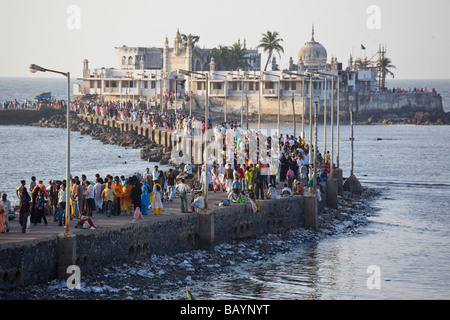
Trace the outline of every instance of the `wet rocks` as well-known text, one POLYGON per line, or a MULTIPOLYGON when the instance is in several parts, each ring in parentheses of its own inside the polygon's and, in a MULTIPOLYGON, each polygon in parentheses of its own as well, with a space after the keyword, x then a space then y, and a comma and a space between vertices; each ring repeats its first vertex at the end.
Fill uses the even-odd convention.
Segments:
POLYGON ((353 175, 352 175, 348 178, 347 178, 343 185, 343 189, 344 191, 348 191, 352 193, 360 194, 362 191, 362 187, 358 179, 353 175))
POLYGON ((398 124, 426 125, 450 125, 450 112, 445 112, 442 110, 437 111, 418 111, 416 112, 412 111, 396 113, 373 114, 368 117, 366 121, 358 121, 358 123, 367 124, 381 124, 385 125, 398 124))
POLYGON ((50 282, 46 285, 32 286, 9 292, 0 290, 0 299, 5 300, 74 300, 169 300, 173 299, 182 300, 186 299, 185 285, 194 288, 196 284, 206 285, 213 283, 218 278, 232 277, 238 267, 253 264, 259 265, 271 259, 276 259, 277 255, 290 252, 298 246, 307 246, 315 243, 328 236, 345 233, 353 233, 358 227, 368 223, 367 217, 373 215, 373 210, 370 205, 370 201, 381 195, 377 190, 362 188, 362 192, 358 194, 346 192, 338 196, 338 209, 324 208, 319 215, 319 226, 318 230, 308 229, 300 229, 290 230, 280 233, 269 234, 261 238, 235 241, 214 246, 211 250, 197 250, 171 255, 158 255, 152 254, 145 258, 129 263, 114 265, 99 269, 97 274, 83 277, 80 289, 69 290, 65 281, 55 280, 50 282))
MULTIPOLYGON (((98 140, 105 144, 117 145, 123 147, 138 149, 142 147, 141 154, 141 159, 151 162, 160 162, 160 164, 170 164, 170 152, 163 147, 143 136, 139 135, 132 131, 123 132, 118 129, 100 125, 96 125, 76 116, 72 116, 70 125, 71 131, 77 131, 84 135, 90 135, 93 139, 98 140)), ((36 125, 43 127, 62 128, 67 128, 67 118, 63 115, 55 115, 45 119, 40 120, 36 125)))

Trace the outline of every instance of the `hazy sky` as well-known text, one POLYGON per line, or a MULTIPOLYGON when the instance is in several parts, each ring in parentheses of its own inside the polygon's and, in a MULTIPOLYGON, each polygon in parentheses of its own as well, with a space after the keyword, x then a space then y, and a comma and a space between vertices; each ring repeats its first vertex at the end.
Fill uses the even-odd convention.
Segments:
MULTIPOLYGON (((239 39, 245 39, 248 47, 257 47, 263 32, 276 30, 284 40, 285 53, 278 61, 281 68, 287 67, 290 56, 297 64, 297 54, 302 45, 311 39, 311 25, 315 25, 315 40, 324 45, 328 53, 328 60, 334 55, 346 67, 351 53, 355 59, 365 54, 369 59, 377 53, 380 44, 386 46, 388 56, 396 67, 394 71, 396 79, 450 79, 450 0, 419 1, 415 0, 275 0, 160 0, 0 0, 0 76, 34 77, 28 70, 28 65, 34 63, 50 69, 70 71, 73 77, 81 77, 83 59, 88 59, 91 67, 119 67, 114 47, 125 45, 129 46, 162 47, 167 35, 171 47, 178 27, 181 33, 200 35, 200 47, 211 48, 221 45, 231 45, 239 39), (361 43, 367 48, 361 51, 361 43)), ((263 53, 262 68, 268 57, 263 53)))

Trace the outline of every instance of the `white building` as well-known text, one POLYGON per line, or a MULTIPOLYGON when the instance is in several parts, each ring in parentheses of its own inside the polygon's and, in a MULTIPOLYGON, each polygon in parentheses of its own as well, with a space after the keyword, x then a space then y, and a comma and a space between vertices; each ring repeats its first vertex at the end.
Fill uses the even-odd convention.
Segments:
POLYGON ((88 60, 84 60, 82 84, 74 87, 74 97, 82 97, 88 94, 95 95, 102 101, 143 101, 151 105, 160 104, 162 95, 165 91, 177 93, 180 98, 191 91, 195 108, 204 109, 206 92, 206 73, 208 73, 209 94, 211 110, 221 112, 227 106, 227 112, 241 113, 244 108, 250 113, 277 114, 280 108, 282 114, 299 114, 308 113, 313 101, 318 101, 322 113, 326 100, 327 106, 331 106, 331 99, 336 104, 338 87, 341 100, 351 101, 355 92, 374 92, 376 88, 376 70, 354 70, 350 65, 346 70, 342 70, 342 63, 338 62, 336 57, 331 57, 329 63, 327 51, 324 46, 315 40, 313 27, 311 40, 307 42, 299 49, 297 58, 298 64, 291 63, 289 70, 261 72, 261 56, 257 50, 247 50, 250 66, 248 70, 230 71, 216 71, 213 58, 206 64, 201 61, 208 61, 210 49, 194 49, 189 43, 183 44, 180 32, 177 30, 173 42, 173 47, 169 47, 169 42, 166 36, 163 48, 126 47, 115 47, 120 68, 105 68, 89 69, 88 60), (189 77, 178 73, 180 69, 197 72, 189 77))

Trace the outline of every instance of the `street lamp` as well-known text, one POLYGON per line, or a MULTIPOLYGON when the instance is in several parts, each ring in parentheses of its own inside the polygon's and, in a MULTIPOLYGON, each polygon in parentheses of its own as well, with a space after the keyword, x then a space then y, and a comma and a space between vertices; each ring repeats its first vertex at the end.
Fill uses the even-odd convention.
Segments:
MULTIPOLYGON (((224 89, 225 97, 224 114, 224 121, 226 124, 227 120, 227 99, 228 83, 227 76, 225 75, 214 73, 212 74, 215 76, 219 76, 225 78, 225 85, 224 89)), ((227 74, 229 74, 228 72, 227 74)))
POLYGON ((166 79, 167 75, 167 72, 165 72, 161 71, 160 78, 160 112, 162 115, 163 111, 163 93, 164 95, 163 88, 163 79, 166 79))
POLYGON ((267 72, 263 72, 264 74, 278 77, 278 89, 277 87, 278 93, 277 92, 278 98, 278 117, 277 121, 278 139, 280 135, 280 112, 281 114, 280 105, 280 95, 281 77, 281 73, 280 75, 268 73, 267 72))
MULTIPOLYGON (((305 74, 297 73, 296 73, 286 70, 281 71, 289 75, 298 76, 302 77, 302 100, 303 98, 302 107, 302 139, 304 139, 304 114, 305 110, 304 105, 305 105, 304 84, 304 78, 311 78, 312 75, 308 73, 307 75, 305 71, 305 74)), ((310 98, 311 100, 311 95, 310 98)))
POLYGON ((337 168, 339 168, 339 116, 340 94, 340 84, 339 75, 330 74, 319 72, 315 72, 315 74, 320 75, 327 76, 331 77, 331 162, 330 174, 333 178, 334 173, 333 166, 333 158, 334 154, 333 149, 334 145, 333 141, 334 131, 334 79, 338 80, 337 81, 337 140, 337 154, 336 158, 337 164, 337 168))
POLYGON ((66 161, 66 207, 65 211, 66 215, 65 220, 65 232, 67 236, 70 232, 69 220, 70 210, 70 195, 69 197, 70 191, 70 72, 62 72, 49 69, 43 68, 34 64, 30 64, 29 68, 30 72, 34 73, 39 72, 50 72, 60 74, 67 78, 67 138, 66 161))
POLYGON ((205 83, 206 87, 205 89, 206 93, 205 98, 205 123, 204 142, 204 146, 205 152, 204 157, 204 171, 205 175, 204 180, 204 184, 203 192, 205 200, 205 212, 207 212, 207 205, 208 187, 209 189, 208 181, 206 152, 207 144, 208 118, 209 101, 208 95, 209 81, 208 72, 202 73, 198 72, 179 69, 177 72, 179 74, 191 77, 194 74, 198 75, 205 76, 205 83))

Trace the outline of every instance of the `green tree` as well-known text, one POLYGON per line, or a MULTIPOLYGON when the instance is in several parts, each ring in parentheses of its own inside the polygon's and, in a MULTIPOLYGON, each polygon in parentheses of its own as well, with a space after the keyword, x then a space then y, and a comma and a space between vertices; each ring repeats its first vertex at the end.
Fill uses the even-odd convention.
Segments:
POLYGON ((191 47, 193 56, 203 65, 205 64, 205 60, 203 56, 202 56, 200 52, 200 48, 198 45, 199 39, 200 41, 200 36, 190 34, 186 35, 187 34, 181 34, 183 48, 186 49, 188 44, 189 38, 191 42, 191 47))
POLYGON ((234 44, 228 48, 229 52, 229 69, 232 70, 244 69, 248 68, 248 64, 246 55, 247 51, 240 43, 236 43, 234 44))
POLYGON ((366 70, 370 65, 370 61, 369 61, 366 56, 363 60, 363 58, 359 58, 355 61, 355 65, 356 69, 361 70, 366 70))
POLYGON ((394 79, 394 73, 390 70, 388 69, 393 69, 397 68, 391 63, 393 62, 389 59, 391 58, 383 57, 379 59, 377 66, 378 70, 381 74, 381 89, 382 91, 386 90, 386 76, 389 75, 393 77, 394 79))
POLYGON ((268 53, 268 57, 264 70, 265 72, 267 69, 267 67, 275 51, 277 53, 281 59, 281 54, 279 53, 284 53, 284 49, 281 45, 280 42, 284 42, 282 41, 284 40, 279 37, 279 33, 277 31, 271 32, 272 31, 268 31, 264 34, 262 34, 262 38, 259 43, 258 48, 263 48, 264 52, 268 53))
POLYGON ((210 57, 214 58, 214 59, 216 66, 216 70, 221 71, 230 69, 230 63, 231 57, 230 48, 227 46, 220 45, 216 48, 213 48, 210 53, 210 57))

